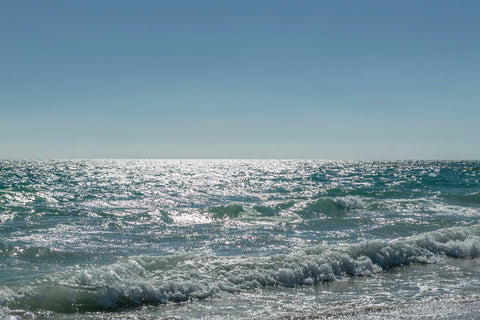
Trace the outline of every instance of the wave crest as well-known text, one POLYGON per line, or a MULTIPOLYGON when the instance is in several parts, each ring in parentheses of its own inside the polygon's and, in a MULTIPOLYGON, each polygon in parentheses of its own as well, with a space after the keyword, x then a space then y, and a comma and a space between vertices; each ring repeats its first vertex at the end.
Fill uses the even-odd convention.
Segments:
POLYGON ((357 196, 346 196, 344 197, 334 197, 336 198, 327 197, 321 198, 315 201, 308 203, 300 213, 302 215, 306 215, 308 216, 318 214, 324 214, 328 216, 333 216, 342 215, 351 210, 364 208, 365 204, 361 197, 357 196))
POLYGON ((165 257, 151 256, 141 256, 125 259, 103 267, 82 269, 49 276, 37 283, 9 289, 0 293, 0 305, 6 305, 10 308, 33 310, 39 309, 60 312, 76 312, 118 309, 146 304, 177 302, 209 298, 267 286, 295 287, 305 285, 312 285, 352 276, 372 276, 379 272, 395 267, 415 263, 434 263, 443 257, 462 258, 480 258, 480 225, 475 227, 442 229, 413 237, 386 241, 372 241, 345 247, 319 246, 299 253, 266 257, 223 257, 178 255, 165 257))

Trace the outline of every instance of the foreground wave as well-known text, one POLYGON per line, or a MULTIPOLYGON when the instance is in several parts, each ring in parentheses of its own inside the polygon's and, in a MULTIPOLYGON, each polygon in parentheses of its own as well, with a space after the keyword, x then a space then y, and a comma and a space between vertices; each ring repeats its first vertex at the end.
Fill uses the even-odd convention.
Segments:
POLYGON ((85 268, 50 275, 31 283, 6 286, 0 293, 0 301, 5 310, 41 310, 65 313, 123 309, 146 304, 159 304, 212 298, 258 288, 279 286, 292 287, 318 284, 348 277, 363 276, 371 276, 394 267, 418 263, 434 263, 443 258, 480 258, 480 225, 471 227, 442 229, 406 238, 401 238, 390 241, 371 241, 349 246, 320 246, 296 253, 266 257, 227 257, 179 255, 169 256, 143 256, 131 257, 106 266, 85 268))

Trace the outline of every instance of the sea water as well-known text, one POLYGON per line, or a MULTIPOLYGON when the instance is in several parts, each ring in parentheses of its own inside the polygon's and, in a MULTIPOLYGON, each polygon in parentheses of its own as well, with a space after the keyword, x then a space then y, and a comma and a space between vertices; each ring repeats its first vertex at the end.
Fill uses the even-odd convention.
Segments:
POLYGON ((480 315, 480 161, 392 161, 386 162, 275 160, 86 160, 34 161, 0 160, 0 319, 434 319, 478 319, 480 315))

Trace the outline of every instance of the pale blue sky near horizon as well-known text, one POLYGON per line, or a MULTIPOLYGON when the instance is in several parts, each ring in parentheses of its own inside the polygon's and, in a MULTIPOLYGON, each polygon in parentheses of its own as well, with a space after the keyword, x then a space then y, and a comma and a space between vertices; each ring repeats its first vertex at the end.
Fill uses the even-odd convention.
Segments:
POLYGON ((323 159, 480 159, 480 1, 300 1, 184 1, 91 1, 26 1, 0 0, 0 158, 300 158, 323 159))

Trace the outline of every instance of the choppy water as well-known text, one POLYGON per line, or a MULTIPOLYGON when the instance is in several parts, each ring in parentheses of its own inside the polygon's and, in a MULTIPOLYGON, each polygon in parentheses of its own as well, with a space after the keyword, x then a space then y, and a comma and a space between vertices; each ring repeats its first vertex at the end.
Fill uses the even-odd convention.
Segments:
POLYGON ((240 160, 141 160, 6 161, 0 161, 0 318, 15 319, 437 319, 476 319, 480 313, 480 162, 415 161, 383 162, 240 160))

